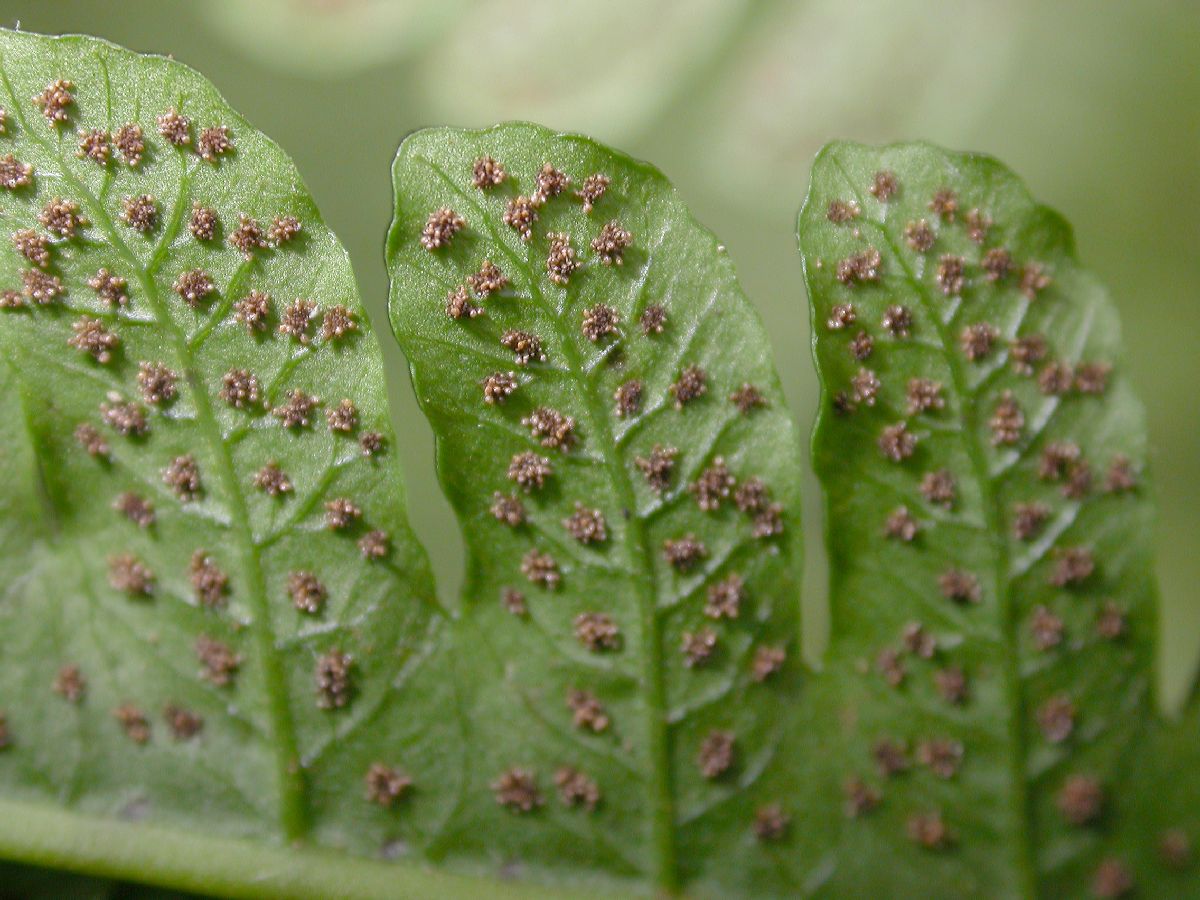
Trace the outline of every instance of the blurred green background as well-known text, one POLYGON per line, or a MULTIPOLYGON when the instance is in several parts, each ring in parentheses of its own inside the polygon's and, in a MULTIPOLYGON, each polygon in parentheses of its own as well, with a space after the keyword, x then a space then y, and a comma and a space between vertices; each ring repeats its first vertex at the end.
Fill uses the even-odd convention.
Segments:
MULTIPOLYGON (((1075 222, 1082 257, 1107 280, 1123 312, 1131 372, 1149 406, 1155 473, 1161 504, 1159 571, 1164 595, 1165 681, 1169 699, 1181 697, 1200 650, 1200 390, 1200 4, 1192 2, 902 2, 898 0, 430 0, 28 0, 0 0, 0 22, 43 33, 88 32, 139 50, 170 54, 204 72, 239 110, 292 154, 329 222, 349 248, 372 320, 386 331, 383 241, 391 210, 389 165, 397 143, 408 131, 432 123, 478 125, 518 117, 585 132, 655 162, 731 250, 750 296, 766 320, 791 406, 807 431, 817 395, 793 224, 815 150, 833 136, 879 141, 922 136, 949 146, 993 152, 1024 175, 1037 195, 1075 222)), ((457 590, 461 557, 457 528, 432 476, 432 437, 411 395, 405 363, 392 341, 384 345, 416 528, 430 549, 443 591, 457 590)), ((818 490, 809 478, 806 642, 814 653, 824 639, 824 571, 818 490)))

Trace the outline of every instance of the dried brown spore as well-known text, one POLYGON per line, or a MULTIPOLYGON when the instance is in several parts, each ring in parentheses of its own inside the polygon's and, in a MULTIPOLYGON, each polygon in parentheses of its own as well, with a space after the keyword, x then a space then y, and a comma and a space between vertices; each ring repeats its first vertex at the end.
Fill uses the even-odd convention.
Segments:
POLYGON ((912 814, 907 819, 905 825, 906 833, 911 841, 926 849, 933 850, 945 850, 953 844, 953 836, 943 820, 942 815, 938 810, 932 812, 912 814))
POLYGON ((78 132, 78 144, 76 156, 81 159, 90 159, 100 165, 106 166, 111 154, 111 143, 109 133, 102 129, 83 129, 78 132))
POLYGON ((1044 448, 1039 459, 1038 470, 1038 476, 1043 480, 1058 481, 1068 474, 1071 468, 1082 460, 1082 453, 1078 445, 1071 442, 1057 441, 1049 444, 1044 448))
POLYGON ((899 184, 895 173, 890 170, 880 170, 875 173, 872 180, 872 184, 868 187, 868 191, 880 202, 886 202, 893 198, 899 191, 899 184))
POLYGON ((1027 503, 1018 503, 1013 506, 1012 523, 1013 534, 1016 538, 1023 541, 1031 541, 1039 535, 1050 517, 1051 511, 1049 507, 1042 503, 1034 501, 1027 503))
POLYGON ((267 241, 270 246, 277 248, 284 246, 297 238, 303 231, 302 222, 296 217, 292 215, 275 215, 267 230, 267 241))
POLYGON ((149 233, 156 228, 159 220, 159 215, 157 203, 154 197, 148 194, 125 197, 122 204, 122 221, 129 227, 143 234, 149 233))
POLYGON ((1123 493, 1136 490, 1138 483, 1138 474, 1131 459, 1123 454, 1116 454, 1112 459, 1105 475, 1104 489, 1110 493, 1123 493))
POLYGON ((1044 701, 1036 710, 1035 717, 1039 728, 1044 738, 1050 743, 1057 744, 1066 741, 1074 731, 1076 719, 1076 707, 1072 699, 1065 694, 1056 694, 1044 701))
POLYGON ((385 558, 389 555, 391 548, 391 540, 386 531, 375 529, 369 531, 360 538, 357 545, 363 560, 380 560, 385 558))
POLYGON ((1055 804, 1066 822, 1071 825, 1082 826, 1092 823, 1100 816, 1104 803, 1104 791, 1098 780, 1090 776, 1076 774, 1068 777, 1055 796, 1055 804))
POLYGON ((1022 293, 1031 301, 1036 300, 1039 294, 1051 285, 1051 278, 1041 263, 1032 262, 1025 265, 1022 269, 1019 286, 1022 293))
POLYGON ((159 134, 170 143, 178 147, 186 146, 191 143, 191 119, 172 108, 160 115, 156 119, 159 134))
POLYGON ((676 448, 655 444, 648 457, 635 457, 634 464, 642 474, 649 488, 655 493, 661 495, 669 488, 678 452, 676 448))
POLYGON ((1181 871, 1190 867, 1193 860, 1192 842, 1187 833, 1181 828, 1172 828, 1165 831, 1159 836, 1158 843, 1159 857, 1165 866, 1174 871, 1181 871))
POLYGON ((48 238, 32 229, 21 229, 11 234, 11 240, 17 252, 31 263, 40 268, 45 268, 49 265, 51 258, 50 246, 48 238))
POLYGON ((759 476, 751 476, 741 482, 734 493, 734 502, 741 513, 755 513, 763 511, 770 505, 770 491, 765 482, 759 476))
POLYGON ((603 705, 593 693, 583 690, 573 689, 567 692, 566 704, 572 715, 572 724, 578 729, 590 731, 594 733, 602 733, 608 729, 610 720, 603 705))
POLYGON ((381 433, 374 431, 363 432, 359 439, 360 448, 363 456, 368 458, 373 457, 383 451, 387 442, 381 433))
POLYGON ((1048 348, 1044 335, 1034 334, 1014 340, 1010 349, 1010 360, 1014 373, 1025 376, 1031 376, 1034 372, 1034 365, 1044 360, 1048 352, 1048 348))
POLYGON ((635 415, 641 410, 643 395, 643 385, 640 380, 634 379, 619 385, 614 394, 614 412, 618 417, 623 418, 635 415))
POLYGON ((109 363, 120 344, 119 336, 108 329, 101 320, 84 316, 72 323, 72 335, 67 341, 68 345, 91 356, 97 362, 103 364, 109 363))
POLYGON ((325 710, 341 709, 348 705, 354 695, 354 660, 349 654, 335 648, 330 650, 318 657, 315 668, 315 683, 318 707, 325 710))
POLYGON ((197 241, 210 241, 215 237, 220 224, 216 210, 204 206, 198 202, 194 202, 188 223, 188 230, 197 241))
POLYGON ((305 614, 314 615, 320 613, 328 597, 328 590, 312 571, 303 570, 289 573, 286 583, 286 590, 295 609, 305 614))
POLYGON ((1135 883, 1132 874, 1122 861, 1114 857, 1109 857, 1101 861, 1094 873, 1091 884, 1091 891, 1096 900, 1116 900, 1130 895, 1134 891, 1135 883))
POLYGON ((226 687, 232 683, 242 663, 242 658, 225 643, 206 635, 199 635, 194 645, 194 651, 202 667, 200 676, 217 687, 226 687))
POLYGON ((22 309, 26 307, 25 299, 20 293, 10 290, 0 290, 0 309, 7 310, 13 310, 22 309))
POLYGON ((138 366, 137 381, 145 402, 150 404, 161 405, 168 403, 177 396, 177 388, 178 374, 162 363, 141 361, 138 366))
POLYGON ((699 474, 696 481, 691 484, 688 489, 696 498, 699 509, 709 512, 719 509, 722 501, 728 499, 736 486, 736 479, 729 470, 725 460, 722 456, 716 456, 708 467, 699 474))
POLYGON ((978 578, 974 574, 958 568, 951 568, 941 574, 938 581, 941 594, 946 598, 958 603, 981 603, 982 593, 978 578))
POLYGON ((916 755, 919 763, 927 768, 936 776, 943 779, 954 778, 963 762, 964 750, 962 743, 946 738, 936 738, 920 742, 916 755))
POLYGON ((294 488, 292 481, 286 472, 282 470, 276 462, 272 461, 266 464, 255 473, 253 480, 255 488, 273 497, 278 497, 292 492, 294 488))
POLYGON ((691 570, 701 561, 708 556, 708 550, 705 544, 691 532, 680 538, 663 540, 663 556, 666 562, 682 574, 691 570))
POLYGON ((221 124, 208 127, 202 130, 197 140, 197 152, 206 162, 215 163, 222 157, 234 152, 235 145, 230 133, 228 126, 221 124))
POLYGON ((903 684, 907 677, 907 667, 900 650, 894 647, 884 647, 877 653, 875 661, 875 669, 890 687, 897 688, 903 684))
POLYGON ((502 218, 504 223, 519 233, 523 241, 527 242, 533 238, 533 227, 538 219, 537 206, 531 198, 524 196, 517 196, 509 200, 502 218))
POLYGON ((850 380, 851 396, 856 404, 862 404, 869 407, 874 406, 881 386, 880 380, 873 371, 865 368, 860 368, 859 372, 850 380))
POLYGON ((751 665, 751 675, 755 682, 761 683, 781 671, 786 660, 786 651, 784 647, 779 645, 761 645, 756 648, 751 665))
POLYGON ((459 285, 449 291, 446 296, 445 309, 446 315, 453 320, 459 320, 465 318, 472 319, 485 314, 485 310, 472 301, 465 285, 459 285))
POLYGON ((942 395, 943 385, 939 382, 926 378, 911 378, 908 383, 906 389, 906 408, 909 415, 913 415, 923 412, 944 409, 945 401, 942 395))
POLYGON ((572 179, 564 172, 547 162, 542 167, 535 177, 536 189, 532 197, 532 201, 539 206, 543 205, 547 200, 557 196, 569 187, 572 179))
POLYGON ((732 732, 725 730, 712 730, 702 741, 696 757, 697 765, 703 777, 710 780, 717 779, 732 769, 736 758, 736 739, 732 732))
POLYGON ((16 190, 32 183, 34 168, 31 164, 24 163, 16 159, 10 152, 0 159, 0 186, 10 190, 16 190))
POLYGON ((504 494, 500 492, 494 492, 490 512, 495 519, 503 524, 515 528, 525 523, 526 519, 526 512, 524 504, 516 494, 504 494))
POLYGON ((467 225, 466 220, 449 207, 442 207, 429 214, 420 238, 420 243, 426 250, 433 251, 449 244, 455 236, 467 225))
POLYGON ((853 200, 844 200, 836 198, 830 201, 827 209, 826 216, 829 221, 838 225, 845 224, 858 218, 861 211, 857 202, 853 200))
POLYGON ((325 517, 326 527, 331 530, 344 530, 356 524, 362 518, 362 509, 350 500, 346 498, 335 498, 325 502, 325 517))
POLYGON ((123 436, 130 437, 139 437, 148 433, 149 427, 145 410, 141 405, 131 401, 125 402, 116 392, 108 393, 106 400, 100 404, 101 419, 110 427, 123 436))
POLYGON ((163 715, 174 740, 179 741, 194 739, 203 729, 204 721, 202 717, 196 713, 173 703, 169 703, 164 707, 163 715))
POLYGON ((771 503, 755 515, 752 523, 751 534, 755 539, 765 539, 777 536, 783 533, 784 527, 782 504, 777 503, 771 503))
POLYGON ((497 160, 488 155, 477 158, 472 167, 472 183, 475 188, 482 190, 487 190, 500 185, 507 179, 507 173, 504 166, 497 160))
POLYGON ((181 502, 191 502, 198 498, 202 491, 202 481, 198 465, 193 455, 186 454, 175 457, 162 471, 162 480, 173 492, 181 502))
POLYGON ((621 319, 620 313, 614 308, 603 303, 599 303, 587 308, 584 312, 581 327, 582 334, 590 341, 596 343, 611 335, 618 335, 620 331, 619 326, 621 319))
POLYGON ((135 492, 127 491, 119 495, 112 504, 112 508, 131 522, 143 529, 148 528, 154 524, 156 520, 155 508, 151 502, 135 492))
POLYGON ((569 235, 559 232, 549 234, 547 238, 549 243, 546 261, 546 270, 551 281, 558 285, 563 286, 568 284, 571 276, 581 265, 576 256, 576 252, 571 243, 569 235))
POLYGON ((122 161, 129 167, 134 168, 140 164, 146 149, 143 131, 140 125, 133 123, 124 123, 115 133, 113 137, 113 143, 122 157, 122 161))
POLYGON ((1090 362, 1088 363, 1080 363, 1075 369, 1075 389, 1084 395, 1101 395, 1107 390, 1108 382, 1112 369, 1111 364, 1100 362, 1090 362))
POLYGON ((1090 464, 1084 459, 1068 467, 1066 478, 1060 490, 1061 494, 1068 499, 1080 500, 1090 493, 1092 485, 1092 476, 1090 464))
POLYGON ((219 397, 230 406, 240 409, 256 408, 261 402, 262 398, 261 385, 256 375, 248 370, 239 368, 233 368, 226 372, 222 379, 222 386, 219 392, 219 397))
POLYGON ((304 298, 298 298, 284 308, 277 331, 281 334, 289 336, 303 345, 307 345, 310 339, 308 333, 312 322, 317 313, 317 306, 314 301, 304 298))
POLYGON ((358 425, 358 410, 353 401, 348 398, 344 398, 335 405, 327 409, 325 414, 328 429, 332 433, 351 434, 358 425))
POLYGON ((948 666, 934 672, 934 683, 935 689, 943 701, 951 705, 961 705, 965 703, 969 695, 966 675, 960 666, 948 666))
POLYGON ((522 617, 528 615, 528 607, 524 593, 511 587, 507 587, 501 590, 501 604, 506 611, 515 616, 522 617))
POLYGON ((67 121, 69 117, 67 110, 75 101, 71 91, 74 87, 73 81, 65 79, 56 79, 48 84, 42 91, 33 98, 33 102, 40 110, 50 126, 54 127, 67 121))
POLYGON ((901 644, 908 653, 923 659, 931 659, 937 651, 937 639, 919 622, 914 622, 905 623, 901 631, 901 644))
POLYGON ((650 304, 644 310, 639 318, 639 324, 644 336, 648 336, 662 334, 668 320, 666 308, 660 304, 650 304))
POLYGON ((849 286, 878 281, 882 264, 882 255, 876 248, 870 247, 844 258, 837 263, 835 275, 838 281, 849 286))
POLYGON ((936 283, 943 294, 947 296, 953 296, 960 293, 965 283, 965 261, 962 257, 948 254, 940 256, 935 275, 936 283))
POLYGON ((966 326, 960 334, 960 345, 963 352, 969 360, 974 362, 985 358, 991 353, 1000 335, 998 329, 989 323, 981 322, 966 326))
POLYGON ((57 672, 52 684, 52 690, 70 703, 77 704, 81 702, 86 692, 87 682, 79 666, 75 664, 64 664, 57 672))
POLYGON ((501 338, 501 345, 513 352, 515 363, 520 366, 526 366, 532 361, 545 362, 546 358, 540 337, 535 334, 518 330, 511 329, 504 332, 501 338))
POLYGON ((918 534, 920 527, 918 522, 908 509, 904 506, 900 506, 888 515, 884 527, 884 533, 886 537, 908 543, 912 542, 918 534))
POLYGON ((127 552, 108 558, 108 579, 111 587, 132 597, 145 597, 153 593, 155 582, 155 574, 136 557, 127 552))
POLYGON ((308 394, 301 389, 292 389, 287 392, 287 398, 284 403, 272 409, 272 415, 278 419, 284 428, 304 428, 310 425, 314 417, 314 413, 320 402, 319 398, 308 394))
POLYGON ((193 309, 199 308, 216 289, 213 279, 206 271, 197 269, 181 272, 172 285, 173 290, 193 309))
POLYGON ((126 703, 114 709, 112 714, 129 739, 139 745, 145 745, 149 740, 151 735, 150 724, 144 712, 134 705, 126 703))
POLYGON ((530 770, 519 767, 511 767, 504 772, 490 785, 497 803, 515 813, 528 814, 545 803, 538 786, 536 775, 530 770))
POLYGON ((66 240, 75 237, 78 231, 89 224, 88 220, 79 213, 79 206, 75 201, 55 198, 45 204, 38 217, 39 223, 50 232, 66 240))
POLYGON ((623 265, 625 251, 633 244, 633 235, 619 224, 615 219, 603 225, 597 237, 591 241, 591 248, 603 265, 610 266, 614 265, 619 266, 623 265))
POLYGON ((478 272, 470 274, 467 278, 468 285, 480 299, 485 299, 493 294, 500 292, 510 284, 510 279, 503 273, 501 269, 486 258, 482 263, 478 272))
POLYGON ((755 410, 768 406, 768 402, 760 389, 751 383, 744 382, 740 387, 729 395, 729 400, 739 411, 744 417, 755 410))
POLYGON ((894 462, 901 462, 911 457, 915 451, 918 437, 909 431, 907 423, 900 422, 884 427, 877 441, 878 446, 884 457, 894 462))
POLYGON ((907 307, 900 305, 889 305, 881 319, 881 326, 895 338, 906 338, 910 336, 914 323, 913 313, 907 307))
POLYGON ((689 365, 682 370, 678 378, 669 388, 669 392, 673 396, 676 408, 681 410, 687 405, 703 396, 707 391, 707 384, 708 376, 706 371, 697 365, 689 365))
POLYGON ((621 643, 620 628, 608 614, 596 612, 584 612, 576 616, 573 621, 574 634, 579 642, 590 651, 597 652, 620 649, 621 643))
POLYGON ((564 529, 577 541, 582 544, 590 544, 601 543, 607 540, 608 536, 606 520, 601 510, 587 507, 576 501, 573 513, 562 522, 564 529))
POLYGON ((681 635, 681 651, 684 657, 684 665, 689 668, 694 668, 704 666, 715 652, 718 641, 718 635, 711 628, 705 627, 695 632, 684 631, 681 635))
POLYGON ((531 437, 540 441, 542 446, 567 451, 574 445, 576 439, 574 418, 563 414, 551 408, 542 406, 532 411, 530 415, 522 418, 521 423, 530 430, 531 437))
POLYGON ((882 800, 878 790, 857 777, 850 777, 843 783, 844 811, 847 818, 857 818, 877 808, 882 800))
POLYGON ((781 841, 786 837, 790 827, 791 818, 777 802, 756 808, 752 829, 757 840, 762 843, 769 843, 781 841))
POLYGON ((1001 247, 988 249, 981 261, 981 266, 988 281, 994 283, 1006 277, 1012 271, 1012 260, 1010 252, 1006 249, 1001 247))
POLYGON ((993 222, 989 214, 975 206, 964 215, 964 223, 969 239, 978 244, 982 244, 985 240, 993 222))
POLYGON ((225 604, 229 581, 228 576, 215 562, 212 557, 206 550, 196 549, 189 562, 188 572, 195 598, 200 605, 210 609, 218 608, 225 604))
POLYGON ((556 560, 548 554, 532 547, 522 558, 520 568, 523 575, 532 583, 540 586, 548 590, 555 590, 561 582, 561 574, 556 560))
POLYGON ((742 605, 747 601, 747 592, 743 578, 734 572, 725 578, 709 586, 703 611, 706 616, 718 620, 724 618, 735 619, 739 617, 742 605))
POLYGON ((595 781, 583 773, 571 767, 560 767, 556 772, 554 778, 560 800, 566 807, 581 807, 590 812, 594 811, 601 798, 599 789, 595 781))
POLYGON ((913 250, 920 253, 926 253, 933 247, 936 237, 932 228, 925 219, 907 222, 904 232, 905 240, 908 246, 913 250))
POLYGON ((22 272, 22 278, 23 296, 43 306, 53 303, 55 299, 65 293, 65 289, 59 277, 36 269, 27 269, 22 272))
POLYGON ((256 251, 268 246, 267 240, 259 223, 251 217, 243 213, 239 217, 239 224, 227 237, 227 243, 241 253, 246 260, 252 259, 256 251))
POLYGON ((266 330, 271 312, 271 298, 269 294, 256 290, 251 290, 248 295, 238 300, 235 304, 235 313, 237 321, 244 326, 251 335, 266 330))
POLYGON ((849 342, 848 348, 852 356, 858 361, 864 361, 872 354, 874 347, 874 339, 865 331, 859 331, 857 335, 849 342))
POLYGON ((1041 652, 1046 652, 1060 645, 1063 639, 1065 627, 1063 620, 1044 605, 1039 605, 1034 610, 1029 621, 1029 629, 1031 642, 1035 649, 1041 652))
POLYGON ((483 394, 484 402, 490 405, 503 404, 507 399, 519 386, 515 372, 496 372, 487 376, 481 383, 483 394))
POLYGON ((540 489, 544 486, 546 480, 553 475, 553 467, 549 459, 531 451, 524 451, 513 456, 508 467, 507 477, 527 493, 540 489))
POLYGON ((398 769, 380 762, 371 763, 364 778, 365 788, 365 798, 370 802, 388 809, 395 807, 412 788, 414 779, 398 769))
POLYGON ((336 342, 341 340, 351 333, 357 330, 357 324, 351 311, 341 304, 333 306, 326 310, 322 318, 321 331, 322 340, 326 342, 336 342))
POLYGON ((1095 559, 1091 550, 1084 547, 1067 547, 1056 551, 1056 561, 1047 579, 1050 584, 1057 587, 1069 587, 1076 586, 1087 580, 1095 570, 1095 559))
POLYGON ((1019 442, 1025 426, 1025 418, 1022 410, 1011 392, 1006 390, 1002 394, 994 409, 993 413, 989 421, 989 427, 991 431, 991 443, 995 446, 1009 446, 1019 442))
POLYGON ((834 331, 842 330, 853 324, 857 321, 857 313, 855 307, 851 304, 838 304, 832 307, 829 318, 826 323, 828 329, 834 331))
POLYGON ((948 188, 944 187, 935 192, 928 204, 929 210, 947 222, 953 222, 958 208, 958 198, 956 192, 948 188))
POLYGON ((1060 361, 1050 361, 1039 371, 1037 379, 1039 389, 1045 396, 1061 396, 1066 394, 1073 388, 1075 379, 1073 367, 1068 363, 1060 361))
POLYGON ((110 455, 111 449, 108 443, 103 437, 91 424, 81 423, 75 429, 73 435, 75 440, 90 456, 105 458, 110 455))
POLYGON ((880 776, 886 779, 907 771, 911 768, 911 763, 907 741, 890 738, 881 738, 876 740, 871 749, 871 754, 880 776))
POLYGON ((590 214, 595 205, 603 197, 611 183, 610 178, 602 173, 593 173, 585 179, 576 195, 582 202, 582 209, 585 214, 590 214))

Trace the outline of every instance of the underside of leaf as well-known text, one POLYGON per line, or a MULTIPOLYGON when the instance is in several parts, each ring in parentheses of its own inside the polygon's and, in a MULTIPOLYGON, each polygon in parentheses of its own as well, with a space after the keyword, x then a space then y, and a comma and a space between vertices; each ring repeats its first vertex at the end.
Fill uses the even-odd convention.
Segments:
POLYGON ((1115 897, 1126 881, 1150 893, 1179 887, 1145 849, 1162 836, 1129 828, 1130 762, 1150 750, 1142 739, 1150 721, 1155 594, 1150 549, 1153 521, 1145 480, 1145 423, 1123 367, 1115 309, 1094 277, 1078 264, 1069 228, 1057 214, 1035 203, 1019 180, 993 159, 913 143, 878 149, 838 142, 820 153, 799 225, 823 401, 814 440, 814 465, 827 493, 833 625, 830 668, 811 713, 841 727, 828 778, 842 783, 844 818, 832 895, 848 890, 886 892, 889 896, 970 895, 1115 897), (1130 841, 1115 845, 1111 837, 1124 829, 1130 841))
POLYGON ((660 172, 582 137, 514 123, 480 131, 434 129, 404 141, 395 164, 396 215, 388 242, 393 326, 412 366, 415 391, 437 434, 439 475, 462 524, 470 559, 457 636, 460 679, 471 685, 472 779, 440 851, 458 859, 481 857, 575 879, 602 873, 667 891, 683 885, 745 892, 781 890, 776 844, 787 839, 789 755, 783 746, 797 681, 798 447, 758 318, 742 294, 724 249, 689 213, 660 172))

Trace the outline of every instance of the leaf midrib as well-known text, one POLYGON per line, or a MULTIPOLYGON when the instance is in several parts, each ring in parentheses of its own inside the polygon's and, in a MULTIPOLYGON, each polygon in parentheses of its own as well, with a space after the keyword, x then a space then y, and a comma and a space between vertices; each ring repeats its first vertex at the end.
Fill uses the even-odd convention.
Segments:
MULTIPOLYGON (((156 320, 170 339, 191 390, 196 410, 195 423, 217 464, 218 479, 230 505, 230 522, 249 587, 249 602, 254 614, 250 627, 260 659, 271 726, 271 741, 279 799, 279 827, 287 841, 301 840, 308 831, 306 784, 301 766, 287 683, 276 644, 261 557, 250 524, 249 514, 229 449, 222 438, 209 396, 205 390, 188 339, 169 314, 169 310, 151 274, 178 232, 182 219, 182 199, 190 193, 185 151, 174 151, 180 166, 180 190, 173 211, 148 267, 141 264, 112 225, 108 212, 93 194, 66 166, 59 164, 59 173, 90 209, 94 225, 102 231, 112 247, 135 274, 149 302, 156 320)), ((60 151, 30 126, 0 56, 0 78, 11 101, 11 110, 24 130, 52 159, 61 161, 60 151)), ((104 72, 109 125, 111 130, 111 88, 103 58, 97 59, 104 72)))
MULTIPOLYGON (((1024 897, 1034 898, 1038 895, 1035 857, 1031 837, 1033 818, 1027 775, 1027 746, 1016 612, 1011 591, 1009 550, 1003 514, 994 487, 984 447, 980 444, 975 391, 971 389, 967 376, 955 351, 956 343, 937 307, 936 301, 925 284, 918 278, 885 224, 869 217, 864 220, 882 237, 902 271, 905 282, 918 299, 928 319, 934 323, 942 353, 958 396, 964 424, 960 436, 978 486, 989 539, 993 549, 994 577, 1003 633, 1005 694, 1010 708, 1007 722, 1008 740, 1012 747, 1009 776, 1012 788, 1012 812, 1019 824, 1015 840, 1016 870, 1024 897)), ((861 208, 869 208, 839 159, 833 156, 833 162, 861 208)))
POLYGON ((600 395, 585 366, 574 335, 565 322, 563 314, 548 302, 536 281, 537 266, 530 247, 524 259, 515 254, 495 228, 487 212, 474 198, 460 188, 441 167, 428 157, 419 154, 415 157, 429 167, 455 195, 469 205, 486 227, 495 245, 516 267, 529 273, 528 281, 532 297, 554 329, 572 380, 577 384, 591 427, 622 509, 625 549, 633 569, 630 575, 638 595, 642 641, 644 647, 642 673, 646 714, 645 724, 651 768, 652 805, 649 814, 654 867, 653 882, 658 890, 670 894, 677 892, 679 884, 675 839, 675 804, 666 709, 663 646, 655 588, 654 555, 637 508, 636 494, 606 415, 608 400, 600 395))

